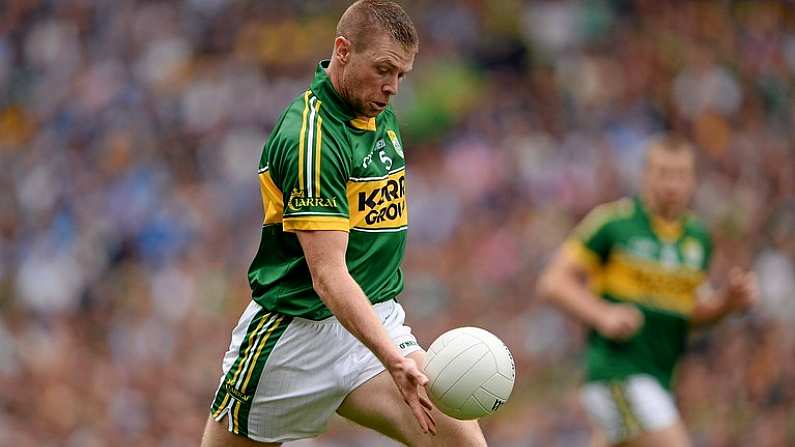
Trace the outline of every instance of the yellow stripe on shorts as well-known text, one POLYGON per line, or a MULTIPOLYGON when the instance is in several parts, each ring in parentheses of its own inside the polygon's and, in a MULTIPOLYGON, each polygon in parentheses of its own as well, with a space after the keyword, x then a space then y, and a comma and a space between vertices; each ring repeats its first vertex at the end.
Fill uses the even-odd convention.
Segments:
POLYGON ((630 406, 626 398, 623 386, 616 382, 610 383, 611 394, 619 412, 622 420, 622 424, 625 431, 625 435, 629 435, 642 432, 642 427, 638 420, 632 411, 630 406))
MULTIPOLYGON (((268 327, 264 334, 260 334, 255 344, 257 346, 246 368, 247 372, 240 377, 243 379, 242 385, 234 387, 242 394, 245 394, 245 391, 257 363, 270 336, 283 320, 284 316, 279 316, 273 319, 268 314, 268 318, 264 318, 263 321, 267 320, 272 322, 268 327)), ((234 405, 232 413, 232 426, 234 434, 239 434, 240 428, 239 418, 242 402, 237 401, 234 405)), ((260 332, 262 328, 262 321, 256 330, 256 334, 260 332)))
POLYGON ((249 330, 241 343, 241 347, 246 344, 245 349, 239 353, 229 372, 227 372, 226 377, 221 384, 214 400, 217 402, 218 394, 223 392, 224 396, 221 402, 215 410, 211 412, 213 418, 218 419, 222 414, 226 408, 231 398, 229 392, 225 390, 225 386, 233 386, 244 371, 252 368, 252 362, 248 360, 249 354, 253 354, 257 349, 252 347, 256 346, 257 334, 260 332, 267 321, 271 320, 272 314, 269 312, 253 317, 261 319, 253 331, 249 330))

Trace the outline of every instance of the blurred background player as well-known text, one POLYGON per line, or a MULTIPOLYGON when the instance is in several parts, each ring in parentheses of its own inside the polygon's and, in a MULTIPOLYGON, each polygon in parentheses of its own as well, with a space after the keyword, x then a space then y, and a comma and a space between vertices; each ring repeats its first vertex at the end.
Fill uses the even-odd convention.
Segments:
POLYGON ((652 140, 646 153, 642 194, 598 206, 583 220, 539 279, 539 292, 558 307, 590 327, 586 352, 586 384, 582 392, 582 403, 599 430, 592 445, 682 447, 691 445, 676 408, 672 390, 674 369, 685 348, 689 328, 716 323, 731 313, 744 311, 755 302, 758 293, 754 274, 736 268, 731 271, 726 286, 715 294, 706 281, 714 245, 704 224, 687 210, 696 184, 694 151, 688 142, 669 136, 652 140))
POLYGON ((403 76, 412 70, 419 43, 412 21, 399 5, 391 1, 359 0, 348 8, 339 21, 331 60, 320 61, 310 89, 298 96, 286 110, 264 147, 258 171, 265 215, 259 249, 248 273, 254 297, 237 324, 223 363, 223 374, 203 436, 202 447, 273 445, 319 435, 335 412, 350 420, 412 446, 486 446, 476 421, 456 421, 433 408, 423 388, 428 380, 421 371, 424 355, 409 327, 403 325, 405 313, 395 298, 403 288, 402 262, 408 225, 404 154, 395 115, 388 103, 398 92, 403 76))

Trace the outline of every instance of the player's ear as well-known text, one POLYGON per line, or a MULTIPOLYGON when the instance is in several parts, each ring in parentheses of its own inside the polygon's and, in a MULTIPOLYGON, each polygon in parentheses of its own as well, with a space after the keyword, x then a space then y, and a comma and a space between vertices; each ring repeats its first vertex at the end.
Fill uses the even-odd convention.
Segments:
POLYGON ((341 64, 346 64, 349 62, 352 49, 352 44, 348 39, 343 36, 339 36, 335 38, 334 47, 334 58, 341 64))

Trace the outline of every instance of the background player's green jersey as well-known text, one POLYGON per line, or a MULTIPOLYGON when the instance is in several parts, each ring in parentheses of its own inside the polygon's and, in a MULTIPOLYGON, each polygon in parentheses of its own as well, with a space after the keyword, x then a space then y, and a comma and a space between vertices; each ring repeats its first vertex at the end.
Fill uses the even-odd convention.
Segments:
POLYGON ((684 215, 675 225, 667 225, 650 214, 640 198, 626 198, 596 207, 579 225, 565 247, 589 268, 592 288, 597 294, 608 301, 633 303, 641 310, 645 319, 643 326, 632 338, 623 342, 612 341, 591 330, 588 337, 587 356, 587 381, 618 380, 633 374, 645 373, 654 376, 665 388, 670 388, 674 368, 685 347, 689 326, 689 318, 695 305, 697 289, 704 283, 712 251, 712 243, 706 228, 691 214, 684 215))
POLYGON ((395 297, 403 289, 403 276, 399 267, 404 255, 408 218, 405 194, 405 162, 397 121, 390 106, 375 118, 367 120, 357 118, 335 90, 325 71, 329 61, 322 61, 318 66, 311 87, 292 102, 279 120, 263 149, 259 169, 260 186, 265 214, 260 245, 248 273, 254 300, 267 309, 288 315, 318 320, 332 315, 313 289, 312 280, 300 245, 294 232, 298 230, 336 230, 350 232, 346 256, 348 270, 372 303, 382 302, 395 297))

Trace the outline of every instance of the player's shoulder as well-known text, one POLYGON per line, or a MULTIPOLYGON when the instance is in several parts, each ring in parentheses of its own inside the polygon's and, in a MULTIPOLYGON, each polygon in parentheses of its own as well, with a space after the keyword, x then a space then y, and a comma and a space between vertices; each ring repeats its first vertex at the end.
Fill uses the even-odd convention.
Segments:
POLYGON ((298 144, 302 131, 306 126, 306 121, 309 117, 309 112, 311 92, 307 90, 296 96, 285 109, 281 118, 273 130, 272 138, 276 139, 281 142, 293 143, 298 144))
POLYGON ((620 199, 608 202, 602 203, 594 207, 586 216, 585 221, 589 221, 593 225, 601 226, 608 223, 617 222, 633 218, 636 214, 636 209, 637 205, 635 200, 629 197, 625 197, 620 199))
POLYGON ((575 230, 575 234, 581 239, 586 240, 590 239, 596 235, 600 234, 604 235, 606 231, 611 231, 610 228, 614 228, 622 222, 632 218, 636 213, 636 205, 630 197, 600 204, 594 207, 582 220, 575 230))
POLYGON ((304 147, 309 143, 316 144, 322 143, 324 152, 335 148, 338 137, 342 131, 339 121, 323 107, 322 102, 311 90, 306 90, 294 98, 285 110, 280 120, 274 128, 271 137, 275 151, 281 148, 291 149, 299 146, 304 147))

